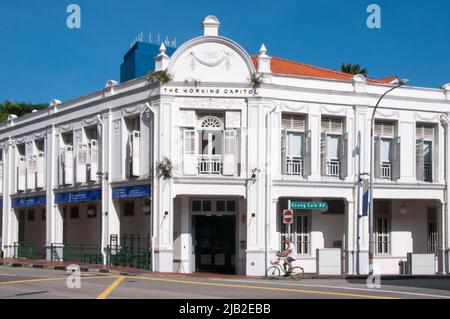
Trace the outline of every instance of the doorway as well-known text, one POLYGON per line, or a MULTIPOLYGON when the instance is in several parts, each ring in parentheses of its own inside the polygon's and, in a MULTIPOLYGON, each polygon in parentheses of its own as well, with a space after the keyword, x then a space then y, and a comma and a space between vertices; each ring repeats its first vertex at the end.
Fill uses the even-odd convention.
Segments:
POLYGON ((236 272, 235 253, 235 216, 214 216, 194 215, 195 239, 195 272, 224 273, 234 274, 236 272))

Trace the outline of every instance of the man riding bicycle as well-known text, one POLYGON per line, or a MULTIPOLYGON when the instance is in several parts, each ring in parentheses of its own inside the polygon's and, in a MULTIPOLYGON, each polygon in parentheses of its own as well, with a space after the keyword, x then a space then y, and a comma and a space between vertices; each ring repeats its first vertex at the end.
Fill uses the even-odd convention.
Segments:
POLYGON ((286 249, 282 251, 279 255, 281 257, 285 257, 284 262, 284 266, 286 273, 288 273, 292 267, 292 262, 295 261, 296 249, 295 244, 288 238, 287 238, 283 241, 288 245, 286 249))

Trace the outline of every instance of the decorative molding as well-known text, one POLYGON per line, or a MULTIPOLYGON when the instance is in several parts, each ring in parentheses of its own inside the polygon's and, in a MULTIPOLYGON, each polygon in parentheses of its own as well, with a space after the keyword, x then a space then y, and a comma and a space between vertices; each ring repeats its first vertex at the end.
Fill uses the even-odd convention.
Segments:
POLYGON ((89 126, 94 124, 98 124, 98 118, 97 116, 93 116, 95 117, 84 119, 82 121, 82 126, 89 126))
POLYGON ((399 118, 400 116, 400 112, 397 110, 395 110, 377 109, 375 116, 377 116, 385 118, 399 118))
POLYGON ((46 135, 46 131, 43 131, 39 132, 35 132, 33 135, 33 139, 40 139, 45 137, 46 135))
POLYGON ((73 129, 73 125, 71 124, 67 124, 65 125, 60 125, 59 128, 61 132, 64 132, 69 131, 73 129))
POLYGON ((232 128, 240 128, 241 126, 241 112, 239 111, 227 111, 225 115, 225 125, 227 129, 232 128))
POLYGON ((229 71, 231 66, 231 58, 234 58, 234 54, 231 52, 223 50, 217 51, 203 51, 205 58, 198 57, 194 52, 190 52, 186 58, 190 58, 190 65, 193 72, 196 68, 196 62, 200 63, 200 64, 210 68, 215 67, 225 61, 226 70, 229 71))
POLYGON ((123 116, 127 116, 139 113, 141 112, 141 109, 142 105, 134 105, 136 106, 128 107, 124 107, 122 110, 122 114, 123 116))
POLYGON ((114 120, 113 122, 114 134, 118 136, 119 135, 120 135, 121 119, 117 119, 119 120, 114 120))
POLYGON ((26 139, 25 137, 17 137, 15 141, 15 144, 20 144, 25 143, 26 139))
POLYGON ((427 116, 422 112, 414 112, 414 117, 416 120, 428 122, 440 122, 440 118, 439 114, 434 114, 427 116))
POLYGON ((195 124, 196 120, 195 111, 191 110, 180 110, 178 113, 178 126, 183 127, 195 127, 195 124))
POLYGON ((321 113, 336 114, 342 114, 347 115, 347 108, 345 107, 329 107, 325 105, 321 105, 320 107, 320 111, 321 113))
POLYGON ((245 107, 245 103, 243 99, 237 99, 215 98, 177 98, 176 101, 177 105, 181 108, 197 109, 226 109, 224 110, 233 109, 241 109, 245 107))
POLYGON ((299 112, 308 113, 310 105, 305 103, 296 102, 278 101, 280 102, 276 102, 276 106, 282 111, 286 111, 299 112))

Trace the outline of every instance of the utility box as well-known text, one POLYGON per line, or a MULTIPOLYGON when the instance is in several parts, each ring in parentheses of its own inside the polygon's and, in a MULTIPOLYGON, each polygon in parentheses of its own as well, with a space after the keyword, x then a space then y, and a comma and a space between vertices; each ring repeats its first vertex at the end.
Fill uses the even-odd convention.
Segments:
POLYGON ((419 254, 407 253, 407 273, 411 275, 436 275, 436 262, 434 254, 419 254))
POLYGON ((335 248, 331 248, 329 249, 317 249, 316 254, 316 270, 318 275, 342 275, 342 253, 341 249, 335 248))

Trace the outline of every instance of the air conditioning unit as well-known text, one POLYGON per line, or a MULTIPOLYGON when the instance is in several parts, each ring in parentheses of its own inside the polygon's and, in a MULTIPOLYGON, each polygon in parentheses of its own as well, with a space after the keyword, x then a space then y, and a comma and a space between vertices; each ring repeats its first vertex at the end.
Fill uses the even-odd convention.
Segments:
POLYGON ((63 185, 72 185, 73 183, 73 146, 66 146, 64 150, 61 159, 62 157, 63 177, 63 185))
POLYGON ((34 155, 30 155, 32 156, 29 156, 28 165, 27 172, 26 170, 27 176, 27 182, 26 184, 27 190, 34 190, 36 187, 36 174, 37 162, 36 158, 38 158, 34 155))
POLYGON ((87 168, 87 154, 88 156, 87 149, 87 145, 85 144, 78 144, 76 160, 76 182, 79 183, 84 183, 88 180, 86 178, 87 168))
POLYGON ((129 153, 130 163, 130 176, 133 177, 139 177, 140 173, 140 165, 139 167, 140 159, 140 132, 138 131, 133 131, 129 133, 129 147, 130 155, 129 153))
POLYGON ((17 175, 17 191, 25 191, 26 173, 26 160, 25 156, 20 156, 18 160, 17 175))
POLYGON ((36 188, 44 188, 45 178, 44 179, 45 159, 45 153, 40 151, 37 157, 36 168, 36 188))
POLYGON ((97 181, 98 163, 98 144, 97 140, 91 140, 90 145, 90 181, 94 182, 97 181))

